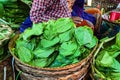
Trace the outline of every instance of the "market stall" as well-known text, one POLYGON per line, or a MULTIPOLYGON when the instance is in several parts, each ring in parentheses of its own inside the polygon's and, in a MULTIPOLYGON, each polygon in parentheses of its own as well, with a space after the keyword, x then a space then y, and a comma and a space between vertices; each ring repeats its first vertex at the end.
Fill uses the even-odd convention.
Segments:
POLYGON ((24 32, 20 33, 20 27, 26 18, 29 18, 30 10, 32 6, 32 0, 0 0, 0 80, 98 80, 102 79, 109 80, 119 80, 120 78, 119 67, 120 63, 119 56, 119 51, 120 21, 120 10, 119 6, 117 9, 117 6, 120 2, 119 0, 85 0, 85 10, 91 8, 95 8, 99 9, 98 13, 102 14, 100 15, 94 15, 94 16, 96 20, 96 24, 94 25, 91 23, 86 23, 88 22, 84 20, 80 24, 76 24, 71 18, 59 18, 55 20, 49 20, 45 22, 37 23, 33 23, 31 28, 28 26, 24 32), (111 55, 112 53, 116 55, 111 55), (108 74, 111 73, 113 74, 108 74))

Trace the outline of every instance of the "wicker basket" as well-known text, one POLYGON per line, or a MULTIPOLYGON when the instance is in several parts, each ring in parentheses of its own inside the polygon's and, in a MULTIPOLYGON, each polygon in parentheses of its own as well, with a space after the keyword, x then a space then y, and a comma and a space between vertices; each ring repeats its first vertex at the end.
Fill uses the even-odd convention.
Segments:
POLYGON ((118 4, 120 1, 120 0, 93 0, 93 4, 92 2, 93 7, 101 6, 100 7, 100 8, 104 8, 106 12, 107 11, 110 11, 116 8, 118 4))
POLYGON ((11 28, 7 22, 0 18, 0 33, 2 33, 2 31, 7 30, 6 34, 4 35, 5 37, 1 39, 0 40, 0 47, 4 46, 6 44, 7 40, 9 40, 11 35, 13 32, 11 28))
POLYGON ((95 61, 96 57, 99 53, 102 48, 105 47, 106 43, 107 45, 114 42, 115 38, 115 36, 110 38, 109 38, 101 42, 98 47, 96 51, 95 52, 94 56, 93 57, 92 68, 90 69, 92 69, 90 74, 89 75, 91 76, 92 80, 106 80, 108 79, 104 79, 98 76, 99 71, 97 69, 95 65, 95 61))
POLYGON ((7 29, 7 31, 4 36, 6 37, 0 39, 0 49, 3 49, 3 53, 4 54, 0 55, 0 80, 13 80, 13 74, 12 67, 11 62, 12 64, 11 59, 11 57, 9 53, 7 52, 8 48, 8 43, 7 45, 9 38, 10 40, 10 37, 13 31, 12 30, 9 25, 8 27, 8 25, 9 24, 0 18, 0 32, 2 35, 2 31, 6 31, 7 29))
POLYGON ((5 60, 0 61, 0 80, 14 80, 13 75, 14 72, 12 70, 12 65, 11 58, 13 57, 9 56, 7 56, 3 59, 5 60))
POLYGON ((0 33, 2 30, 6 30, 7 28, 7 33, 6 33, 4 38, 2 39, 0 39, 0 47, 4 45, 5 43, 6 40, 7 42, 8 38, 9 40, 12 33, 12 29, 6 24, 0 24, 0 33))
POLYGON ((12 55, 15 59, 15 67, 17 70, 18 71, 22 71, 21 75, 21 79, 24 80, 80 80, 84 78, 84 77, 87 73, 90 67, 91 61, 92 63, 92 58, 93 54, 96 49, 97 45, 96 45, 92 51, 89 55, 89 56, 84 59, 81 61, 75 64, 70 65, 60 68, 40 68, 31 66, 26 64, 22 62, 13 54, 12 49, 13 48, 15 47, 15 41, 19 36, 16 35, 9 43, 9 49, 12 55))

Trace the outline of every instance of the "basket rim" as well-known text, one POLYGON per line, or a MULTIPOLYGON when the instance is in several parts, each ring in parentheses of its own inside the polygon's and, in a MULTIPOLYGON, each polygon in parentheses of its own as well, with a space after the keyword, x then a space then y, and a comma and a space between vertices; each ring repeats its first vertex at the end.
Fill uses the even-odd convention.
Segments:
MULTIPOLYGON (((15 38, 16 40, 19 36, 19 34, 16 34, 18 35, 14 35, 16 36, 12 38, 9 43, 8 46, 10 53, 15 59, 17 61, 21 64, 22 64, 27 67, 40 70, 47 70, 51 71, 54 70, 52 71, 57 70, 58 71, 59 70, 63 70, 73 68, 76 66, 81 66, 79 65, 83 63, 84 65, 83 61, 84 62, 88 59, 90 59, 88 58, 92 56, 98 45, 98 41, 96 45, 88 56, 80 61, 80 62, 72 64, 66 66, 60 67, 48 68, 50 67, 42 68, 36 66, 32 66, 21 61, 20 62, 20 58, 19 60, 14 53, 12 51, 13 46, 12 48, 11 45, 12 44, 15 42, 15 38)), ((14 45, 15 47, 15 44, 14 45)), ((91 59, 92 59, 93 58, 91 58, 91 59)))

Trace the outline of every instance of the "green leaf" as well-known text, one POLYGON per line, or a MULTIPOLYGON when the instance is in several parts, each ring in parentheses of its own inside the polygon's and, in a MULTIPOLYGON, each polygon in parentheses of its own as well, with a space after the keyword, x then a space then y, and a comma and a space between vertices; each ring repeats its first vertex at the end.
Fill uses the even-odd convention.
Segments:
POLYGON ((31 53, 31 51, 25 47, 21 46, 21 47, 17 49, 18 53, 17 52, 18 56, 18 57, 21 61, 26 62, 30 62, 32 60, 33 56, 31 53))
POLYGON ((47 64, 47 58, 43 58, 41 59, 36 59, 32 61, 29 63, 30 65, 39 67, 44 68, 47 64))
POLYGON ((20 48, 22 46, 27 48, 32 51, 35 47, 36 46, 35 43, 35 39, 31 39, 31 41, 28 41, 17 39, 16 44, 16 49, 20 48))
POLYGON ((57 36, 58 35, 56 26, 55 25, 55 20, 49 20, 47 23, 46 27, 45 27, 43 35, 45 39, 50 40, 51 40, 57 36))
POLYGON ((62 43, 59 49, 59 54, 63 55, 64 56, 68 56, 74 54, 77 48, 77 45, 75 41, 68 41, 70 42, 66 42, 62 43))
POLYGON ((55 23, 56 29, 57 27, 57 32, 60 33, 67 32, 65 31, 72 29, 70 28, 75 28, 75 25, 71 18, 59 18, 55 23))
POLYGON ((50 40, 42 39, 40 43, 42 47, 46 48, 51 47, 55 45, 59 42, 59 38, 57 37, 53 38, 55 39, 50 40))
POLYGON ((110 67, 113 63, 114 62, 113 59, 114 61, 113 57, 111 57, 107 51, 103 51, 105 52, 102 52, 100 56, 98 56, 96 60, 97 64, 99 64, 101 66, 106 67, 110 67))
POLYGON ((78 59, 78 57, 80 57, 82 52, 81 51, 79 47, 78 47, 74 53, 74 54, 68 57, 70 59, 78 59))
POLYGON ((85 45, 87 47, 91 49, 92 48, 97 44, 98 40, 95 36, 93 37, 91 42, 85 45))
POLYGON ((54 51, 54 48, 50 47, 52 48, 46 48, 38 47, 40 48, 36 48, 33 52, 34 55, 38 58, 46 58, 50 56, 54 51))
POLYGON ((88 27, 84 26, 85 27, 79 27, 75 29, 75 35, 74 33, 75 38, 77 41, 79 45, 83 45, 88 44, 92 42, 93 34, 92 29, 88 27))
POLYGON ((43 33, 44 23, 39 23, 37 24, 33 24, 32 28, 28 28, 20 35, 20 39, 21 38, 24 40, 26 40, 33 35, 41 35, 43 33))
POLYGON ((63 64, 60 62, 59 62, 56 58, 54 61, 50 66, 51 67, 59 67, 63 64))
POLYGON ((73 30, 69 30, 65 32, 60 34, 59 36, 60 40, 60 44, 61 43, 71 40, 69 39, 72 39, 72 36, 73 30))

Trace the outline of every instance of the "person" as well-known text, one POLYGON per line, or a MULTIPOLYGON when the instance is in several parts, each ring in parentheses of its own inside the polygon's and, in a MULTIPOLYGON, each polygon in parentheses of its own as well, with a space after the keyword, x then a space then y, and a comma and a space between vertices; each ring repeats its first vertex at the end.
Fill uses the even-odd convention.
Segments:
POLYGON ((87 22, 83 24, 81 24, 82 22, 79 24, 82 25, 87 25, 91 27, 92 28, 96 27, 94 28, 97 30, 99 26, 98 22, 101 23, 100 20, 101 22, 101 11, 99 9, 95 8, 90 8, 85 10, 84 7, 84 5, 85 1, 83 0, 68 0, 68 4, 70 5, 68 5, 70 12, 71 10, 71 15, 74 17, 79 18, 79 17, 85 21, 87 22))
POLYGON ((63 17, 71 17, 73 20, 75 24, 81 24, 85 18, 86 22, 87 21, 86 23, 93 28, 94 24, 95 26, 96 21, 95 17, 94 17, 91 15, 84 12, 84 0, 51 0, 45 1, 43 0, 41 3, 41 0, 34 0, 33 3, 30 13, 30 15, 23 23, 20 28, 20 32, 23 32, 27 27, 31 27, 32 26, 32 22, 35 23, 37 23, 47 21, 50 19, 57 19, 63 17))
POLYGON ((71 17, 71 14, 68 9, 67 2, 66 0, 33 0, 32 6, 30 12, 30 16, 27 17, 25 21, 24 21, 20 27, 20 32, 24 32, 25 29, 29 27, 32 27, 32 23, 35 23, 46 22, 51 19, 54 19, 55 20, 59 18, 66 17, 71 17))

